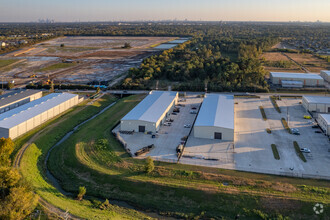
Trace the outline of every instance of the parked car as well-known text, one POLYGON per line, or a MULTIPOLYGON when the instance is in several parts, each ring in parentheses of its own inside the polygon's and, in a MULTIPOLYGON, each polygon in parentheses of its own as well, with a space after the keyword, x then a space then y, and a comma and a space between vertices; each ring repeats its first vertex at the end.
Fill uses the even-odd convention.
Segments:
POLYGON ((304 153, 310 153, 312 151, 308 148, 301 148, 300 151, 304 153))
POLYGON ((312 117, 308 115, 304 115, 304 119, 311 119, 312 117))
POLYGON ((191 128, 191 125, 190 124, 186 124, 185 123, 184 128, 191 128))
POLYGON ((314 132, 316 133, 321 133, 323 132, 318 130, 316 131, 314 132))
POLYGON ((177 115, 177 113, 175 112, 173 112, 172 115, 177 115))
POLYGON ((318 128, 320 126, 316 125, 313 125, 312 128, 318 128))
POLYGON ((166 122, 165 121, 164 126, 171 126, 171 123, 170 122, 166 122))
POLYGON ((192 110, 191 109, 190 114, 197 114, 197 111, 196 110, 192 110))
POLYGON ((291 133, 295 135, 300 135, 299 129, 295 128, 291 128, 291 133))

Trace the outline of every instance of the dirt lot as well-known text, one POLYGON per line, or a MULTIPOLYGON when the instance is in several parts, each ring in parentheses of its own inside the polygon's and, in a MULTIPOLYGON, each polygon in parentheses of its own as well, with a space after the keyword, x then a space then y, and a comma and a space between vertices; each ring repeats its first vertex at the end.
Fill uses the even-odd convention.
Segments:
POLYGON ((306 54, 288 53, 284 53, 289 57, 303 66, 308 70, 311 72, 316 73, 320 73, 321 70, 330 69, 330 64, 323 60, 311 54, 306 54))
POLYGON ((291 65, 289 68, 285 68, 269 66, 265 66, 265 70, 271 72, 271 71, 278 72, 302 72, 301 68, 287 57, 281 53, 279 52, 265 52, 267 53, 263 53, 262 56, 267 61, 273 62, 280 61, 286 61, 291 63, 291 65))
POLYGON ((2 56, 0 59, 11 59, 24 60, 18 65, 14 65, 3 70, 3 75, 5 75, 7 81, 12 80, 19 84, 24 84, 33 81, 52 79, 56 82, 67 83, 87 83, 93 81, 114 81, 126 73, 129 68, 139 66, 142 60, 147 57, 160 51, 159 49, 155 49, 154 46, 173 40, 173 37, 61 37, 31 46, 2 56), (77 63, 74 67, 62 68, 47 70, 48 67, 54 64, 63 62, 73 62, 77 63), (122 48, 126 42, 132 46, 126 49, 122 48), (30 76, 35 74, 37 78, 32 80, 30 76), (41 70, 45 67, 47 71, 41 70))

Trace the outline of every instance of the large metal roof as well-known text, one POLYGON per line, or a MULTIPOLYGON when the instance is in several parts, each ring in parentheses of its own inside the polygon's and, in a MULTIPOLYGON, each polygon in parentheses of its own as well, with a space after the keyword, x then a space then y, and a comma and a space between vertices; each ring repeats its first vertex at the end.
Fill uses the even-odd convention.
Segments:
POLYGON ((203 102, 194 126, 208 126, 221 127, 230 129, 234 129, 234 96, 232 95, 209 94, 207 94, 203 102))
POLYGON ((323 80, 323 79, 320 75, 312 73, 296 73, 280 72, 270 72, 271 76, 274 77, 286 78, 307 79, 314 79, 323 80))
POLYGON ((306 100, 308 103, 319 104, 330 104, 330 97, 324 96, 303 96, 306 100))
POLYGON ((11 128, 24 122, 52 108, 57 106, 62 103, 69 100, 78 95, 67 93, 53 93, 38 99, 16 108, 6 112, 0 115, 0 128, 11 128))
POLYGON ((330 71, 328 70, 322 70, 321 73, 325 73, 326 75, 330 76, 330 71))
POLYGON ((38 93, 42 91, 36 90, 18 90, 20 91, 16 91, 5 94, 0 96, 0 108, 16 102, 23 99, 28 98, 28 97, 38 93))
POLYGON ((160 118, 175 98, 177 94, 177 92, 158 91, 153 91, 145 98, 134 108, 125 116, 121 119, 124 120, 137 120, 151 122, 156 123, 160 118))
POLYGON ((320 114, 321 117, 326 121, 327 125, 330 125, 330 114, 320 114))

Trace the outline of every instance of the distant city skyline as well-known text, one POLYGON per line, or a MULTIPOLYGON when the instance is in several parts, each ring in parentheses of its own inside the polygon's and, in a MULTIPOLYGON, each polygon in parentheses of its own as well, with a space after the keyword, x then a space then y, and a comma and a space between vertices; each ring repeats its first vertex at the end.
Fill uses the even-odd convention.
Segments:
POLYGON ((59 0, 55 1, 39 0, 12 0, 1 3, 0 22, 36 22, 40 19, 49 19, 57 22, 114 21, 135 21, 170 20, 211 21, 283 21, 313 21, 330 22, 330 0, 324 0, 253 0, 165 0, 123 0, 119 1, 109 0, 59 0))

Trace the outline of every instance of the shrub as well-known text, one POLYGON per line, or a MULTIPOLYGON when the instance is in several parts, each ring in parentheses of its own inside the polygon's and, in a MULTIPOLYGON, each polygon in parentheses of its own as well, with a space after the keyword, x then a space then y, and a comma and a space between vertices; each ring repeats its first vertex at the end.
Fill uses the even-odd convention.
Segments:
POLYGON ((79 189, 77 197, 77 200, 81 201, 86 193, 86 188, 84 186, 80 186, 79 189))
POLYGON ((147 157, 146 161, 145 172, 147 173, 151 173, 154 169, 155 168, 154 165, 153 159, 151 157, 147 157))
POLYGON ((306 158, 305 157, 301 151, 300 150, 299 144, 295 141, 293 141, 293 143, 295 150, 297 154, 303 162, 307 162, 306 158))
POLYGON ((284 127, 288 132, 289 133, 291 134, 292 133, 291 130, 288 125, 286 120, 284 119, 286 118, 281 118, 282 123, 284 127))
POLYGON ((262 115, 264 121, 265 120, 266 122, 267 118, 264 108, 261 106, 259 106, 260 111, 262 115))
POLYGON ((268 134, 271 134, 271 132, 272 134, 271 129, 267 128, 266 130, 268 134))
POLYGON ((277 147, 275 144, 271 144, 271 146, 273 153, 274 157, 276 160, 280 160, 280 157, 278 152, 277 147))
POLYGON ((273 96, 270 97, 272 103, 274 107, 278 113, 281 113, 281 110, 276 101, 277 98, 273 96))

